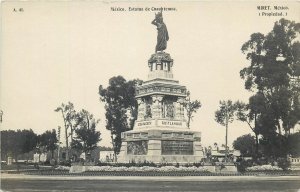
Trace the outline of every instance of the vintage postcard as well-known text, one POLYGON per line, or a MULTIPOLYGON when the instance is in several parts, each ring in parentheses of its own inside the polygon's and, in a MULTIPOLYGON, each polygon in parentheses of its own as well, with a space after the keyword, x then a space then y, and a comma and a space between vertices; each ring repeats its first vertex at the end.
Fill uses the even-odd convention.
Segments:
POLYGON ((0 64, 1 191, 234 191, 296 191, 300 189, 299 179, 300 173, 300 132, 300 5, 298 1, 101 1, 29 1, 1 1, 0 64))

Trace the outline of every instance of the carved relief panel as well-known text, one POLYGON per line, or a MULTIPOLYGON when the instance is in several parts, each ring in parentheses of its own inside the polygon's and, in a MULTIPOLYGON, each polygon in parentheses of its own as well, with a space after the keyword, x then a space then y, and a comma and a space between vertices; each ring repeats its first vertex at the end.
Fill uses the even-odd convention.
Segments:
POLYGON ((152 112, 152 102, 153 104, 152 99, 151 97, 146 97, 145 99, 144 97, 145 109, 144 118, 145 120, 150 119, 151 119, 153 115, 152 112))

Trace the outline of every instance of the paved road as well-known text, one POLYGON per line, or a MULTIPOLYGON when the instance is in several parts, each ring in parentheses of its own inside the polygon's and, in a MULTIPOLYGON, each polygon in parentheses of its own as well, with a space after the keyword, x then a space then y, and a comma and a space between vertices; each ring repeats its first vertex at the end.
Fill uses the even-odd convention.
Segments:
POLYGON ((215 178, 210 177, 206 179, 202 177, 196 178, 195 176, 190 182, 189 178, 171 177, 173 178, 151 179, 152 178, 147 179, 146 177, 133 179, 115 178, 112 180, 107 180, 107 178, 98 179, 94 178, 90 179, 86 178, 81 179, 80 177, 71 179, 67 177, 55 179, 55 178, 46 179, 45 177, 40 179, 28 178, 30 179, 22 178, 1 178, 1 190, 6 191, 26 192, 29 191, 70 191, 74 192, 89 191, 120 191, 124 192, 127 191, 133 192, 152 191, 156 192, 161 191, 233 191, 261 191, 278 191, 282 192, 287 191, 300 191, 300 182, 299 178, 289 178, 283 177, 265 178, 261 177, 245 178, 238 177, 226 178, 215 178))

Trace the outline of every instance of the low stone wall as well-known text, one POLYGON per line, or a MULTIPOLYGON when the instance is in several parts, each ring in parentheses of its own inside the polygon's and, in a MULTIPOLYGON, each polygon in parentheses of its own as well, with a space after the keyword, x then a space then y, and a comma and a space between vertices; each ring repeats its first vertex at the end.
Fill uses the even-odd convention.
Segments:
POLYGON ((157 163, 161 164, 165 163, 178 164, 176 163, 183 164, 187 164, 198 163, 202 160, 203 156, 191 155, 151 155, 153 156, 145 155, 127 155, 126 158, 121 158, 123 159, 118 160, 118 162, 123 163, 129 163, 131 162, 142 163, 146 161, 149 162, 157 163))
POLYGON ((234 173, 238 172, 237 169, 238 168, 234 165, 228 165, 220 166, 222 165, 219 165, 215 166, 215 172, 228 173, 234 173))
POLYGON ((216 166, 209 165, 207 166, 202 166, 208 170, 208 172, 215 173, 216 171, 216 166))
POLYGON ((69 173, 81 173, 86 172, 89 168, 89 166, 76 165, 72 165, 69 171, 69 173))
MULTIPOLYGON (((49 175, 68 176, 266 176, 270 175, 279 176, 298 176, 300 175, 300 171, 279 171, 257 172, 249 172, 241 173, 237 172, 237 173, 230 172, 224 173, 226 172, 217 172, 213 173, 209 172, 130 172, 118 171, 120 172, 113 171, 115 172, 107 171, 89 171, 81 173, 69 173, 69 171, 62 171, 56 170, 52 171, 46 170, 40 171, 42 170, 36 171, 38 170, 34 171, 23 171, 20 173, 27 175, 45 175, 45 176, 49 175)), ((17 174, 21 172, 16 172, 14 173, 9 173, 12 174, 17 174)))
POLYGON ((237 173, 238 171, 237 172, 237 167, 234 165, 223 165, 225 166, 217 165, 205 165, 202 167, 206 168, 209 172, 214 173, 237 173))
MULTIPOLYGON (((236 166, 232 165, 227 165, 224 167, 216 165, 218 166, 209 165, 208 167, 207 165, 202 167, 205 169, 207 169, 208 172, 213 173, 237 173, 237 169, 236 166)), ((81 173, 89 171, 91 166, 86 166, 74 165, 76 166, 71 166, 69 173, 81 173)))

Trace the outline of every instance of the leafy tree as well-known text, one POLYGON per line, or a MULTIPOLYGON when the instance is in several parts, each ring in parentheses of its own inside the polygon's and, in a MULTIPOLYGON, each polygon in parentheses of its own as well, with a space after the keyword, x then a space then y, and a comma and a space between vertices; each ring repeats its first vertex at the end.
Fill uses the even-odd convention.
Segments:
POLYGON ((34 149, 37 146, 38 138, 37 134, 34 133, 32 129, 26 130, 25 129, 21 131, 21 139, 22 151, 20 152, 25 153, 27 153, 34 149))
POLYGON ((17 160, 19 154, 26 153, 30 152, 31 150, 35 149, 36 145, 37 145, 38 139, 37 135, 30 129, 28 130, 22 130, 12 131, 14 130, 1 131, 1 156, 7 158, 7 156, 12 156, 17 160))
POLYGON ((84 152, 84 153, 88 153, 92 151, 93 149, 97 148, 97 143, 101 140, 100 135, 101 135, 99 131, 96 131, 96 127, 100 120, 96 120, 93 115, 94 114, 91 114, 87 111, 83 109, 76 115, 76 119, 78 128, 76 129, 75 130, 76 136, 73 140, 72 144, 72 148, 74 148, 84 152))
POLYGON ((293 157, 299 157, 300 155, 300 132, 299 132, 289 135, 288 143, 289 149, 289 154, 293 157))
POLYGON ((261 127, 259 125, 257 120, 259 116, 259 112, 258 114, 259 109, 263 106, 261 102, 262 101, 261 96, 262 95, 258 94, 253 96, 249 98, 249 104, 244 103, 240 101, 239 101, 235 103, 237 110, 236 114, 237 120, 244 122, 246 122, 249 127, 251 130, 255 135, 255 156, 253 157, 258 157, 259 149, 259 136, 261 131, 261 127))
POLYGON ((66 149, 66 160, 69 160, 69 139, 68 139, 71 135, 71 141, 73 141, 73 137, 76 127, 75 122, 76 124, 76 112, 74 108, 74 104, 70 102, 67 103, 69 104, 63 104, 55 109, 55 112, 59 112, 59 110, 62 114, 63 119, 64 123, 65 133, 66 149))
POLYGON ((16 131, 10 130, 4 130, 2 131, 1 132, 1 155, 2 159, 7 159, 8 156, 12 156, 16 157, 17 155, 17 154, 21 153, 21 149, 20 140, 16 140, 19 139, 19 136, 18 136, 16 131))
POLYGON ((233 122, 235 113, 236 111, 236 105, 230 100, 226 100, 228 101, 220 101, 220 105, 218 110, 215 113, 215 121, 223 126, 227 127, 226 128, 225 145, 226 152, 225 157, 226 158, 227 158, 228 152, 228 124, 232 122, 233 122))
POLYGON ((236 139, 233 143, 233 145, 234 149, 239 150, 243 156, 252 156, 252 157, 256 155, 255 152, 255 139, 250 134, 246 134, 246 135, 241 136, 236 139))
POLYGON ((190 122, 193 118, 193 114, 196 113, 199 108, 201 108, 201 102, 197 100, 191 101, 190 97, 190 93, 188 90, 187 94, 186 101, 184 104, 184 106, 187 112, 187 119, 188 117, 187 125, 188 129, 190 126, 190 122))
POLYGON ((258 100, 261 106, 256 110, 257 124, 263 137, 262 142, 266 145, 265 152, 272 156, 286 156, 284 152, 291 129, 299 122, 300 118, 299 93, 299 76, 300 56, 299 52, 300 48, 300 44, 298 40, 300 29, 300 24, 285 19, 281 19, 275 23, 271 32, 266 35, 259 33, 255 33, 251 35, 250 40, 243 44, 242 51, 250 62, 250 66, 246 67, 240 72, 241 78, 245 80, 245 89, 252 91, 256 91, 255 95, 259 95, 258 100))
POLYGON ((137 111, 138 107, 137 103, 135 99, 135 89, 136 85, 140 84, 142 82, 139 80, 126 81, 122 76, 112 77, 109 81, 109 85, 106 89, 100 84, 99 89, 100 100, 105 103, 106 115, 105 113, 106 119, 106 129, 110 131, 111 135, 111 138, 115 156, 120 152, 121 144, 121 133, 128 130, 132 129, 135 121, 137 118, 137 111))
POLYGON ((51 131, 47 130, 47 131, 40 135, 39 136, 39 144, 40 146, 45 148, 46 150, 51 152, 51 156, 52 158, 54 157, 53 153, 54 155, 54 150, 57 149, 58 145, 57 144, 58 140, 56 134, 56 130, 54 129, 51 131))

